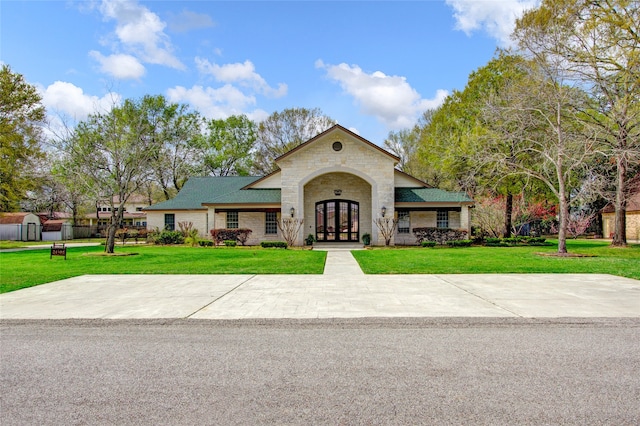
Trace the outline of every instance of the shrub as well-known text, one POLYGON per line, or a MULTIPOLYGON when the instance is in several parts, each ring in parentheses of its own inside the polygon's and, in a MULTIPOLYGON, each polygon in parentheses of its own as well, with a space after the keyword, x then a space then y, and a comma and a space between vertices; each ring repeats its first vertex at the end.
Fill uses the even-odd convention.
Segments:
POLYGON ((167 245, 178 244, 184 244, 184 238, 181 232, 177 231, 170 231, 166 230, 161 232, 154 237, 154 243, 157 244, 167 245))
POLYGON ((225 246, 230 247, 236 247, 237 243, 235 240, 225 240, 224 243, 225 246))
POLYGON ((311 246, 316 240, 313 234, 309 234, 305 239, 305 243, 307 246, 311 246))
POLYGON ((364 245, 369 246, 371 242, 371 235, 368 233, 364 233, 362 236, 362 241, 364 245))
POLYGON ((440 244, 444 244, 448 241, 457 240, 462 240, 467 238, 468 234, 466 230, 445 228, 425 227, 413 228, 412 230, 416 238, 418 244, 420 244, 424 241, 435 241, 440 244))
POLYGON ((466 239, 464 240, 455 240, 447 241, 446 245, 447 244, 450 247, 470 247, 472 243, 472 240, 466 239))
POLYGON ((502 238, 486 238, 486 243, 487 245, 492 244, 498 244, 502 242, 501 239, 502 238))
POLYGON ((434 246, 438 243, 435 241, 423 241, 421 244, 422 247, 436 247, 434 246))
POLYGON ((517 237, 510 237, 508 238, 504 238, 503 237, 502 242, 512 245, 513 245, 517 244, 519 241, 517 237))
POLYGON ((213 245, 213 241, 207 240, 199 240, 198 243, 201 247, 212 247, 213 245))
POLYGON ((240 242, 241 245, 245 245, 245 244, 248 239, 253 230, 249 229, 237 228, 239 229, 212 229, 210 232, 213 239, 217 245, 223 244, 224 241, 231 240, 235 241, 240 242))
POLYGON ((259 244, 264 248, 281 248, 286 249, 287 247, 287 243, 283 241, 263 241, 259 244))
POLYGON ((535 238, 530 238, 528 242, 530 243, 528 244, 536 244, 545 243, 546 239, 547 238, 541 237, 533 237, 535 238))

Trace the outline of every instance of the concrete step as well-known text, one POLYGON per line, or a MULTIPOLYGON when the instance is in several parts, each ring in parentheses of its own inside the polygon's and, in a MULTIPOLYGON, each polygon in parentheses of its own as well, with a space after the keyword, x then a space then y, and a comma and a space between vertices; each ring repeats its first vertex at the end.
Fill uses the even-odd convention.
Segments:
POLYGON ((312 245, 314 250, 333 250, 337 249, 348 250, 354 250, 363 249, 364 245, 361 243, 347 242, 349 243, 325 242, 316 242, 312 245))

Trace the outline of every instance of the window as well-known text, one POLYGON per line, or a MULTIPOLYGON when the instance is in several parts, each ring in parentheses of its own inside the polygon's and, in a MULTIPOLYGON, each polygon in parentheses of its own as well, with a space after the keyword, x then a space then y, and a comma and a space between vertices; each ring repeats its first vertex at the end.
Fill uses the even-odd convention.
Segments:
POLYGON ((238 211, 228 211, 226 215, 226 228, 229 229, 235 229, 239 228, 239 226, 238 211))
POLYGON ((410 215, 409 211, 405 210, 398 210, 398 221, 397 225, 398 229, 398 233, 408 234, 409 233, 410 225, 410 215))
POLYGON ((136 211, 139 212, 141 212, 143 209, 143 207, 136 207, 136 211))
POLYGON ((437 228, 448 228, 449 226, 449 212, 445 210, 438 210, 437 213, 437 225, 436 223, 437 228))
POLYGON ((277 234, 277 212, 266 212, 265 219, 265 234, 277 234))
POLYGON ((175 229, 175 214, 166 214, 165 213, 164 218, 165 229, 170 231, 174 231, 175 229))

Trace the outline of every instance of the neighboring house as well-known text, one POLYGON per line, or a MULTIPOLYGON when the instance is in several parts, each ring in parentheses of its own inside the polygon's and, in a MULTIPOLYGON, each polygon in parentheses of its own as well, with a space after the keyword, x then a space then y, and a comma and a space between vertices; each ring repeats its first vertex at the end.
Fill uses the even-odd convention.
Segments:
POLYGON ((247 244, 257 244, 263 240, 282 240, 277 224, 281 218, 304 219, 298 237, 298 244, 302 245, 304 238, 311 233, 318 242, 361 242, 363 233, 370 234, 372 245, 385 243, 374 222, 377 218, 398 218, 398 226, 394 239, 395 244, 416 244, 411 228, 421 227, 461 228, 470 232, 469 208, 473 206, 473 201, 465 194, 437 189, 395 168, 400 158, 341 126, 336 125, 274 160, 280 169, 264 177, 195 177, 190 179, 174 199, 146 207, 148 229, 178 229, 179 222, 192 222, 202 235, 208 235, 210 229, 233 228, 248 228, 253 231, 247 244))
MULTIPOLYGON (((640 240, 640 175, 636 175, 628 184, 633 190, 632 194, 627 202, 626 215, 626 236, 627 240, 640 240)), ((611 238, 613 237, 615 226, 615 209, 613 205, 609 204, 601 211, 603 228, 603 236, 611 238)))
POLYGON ((0 213, 0 240, 27 241, 37 241, 41 240, 41 223, 40 219, 36 214, 24 212, 17 213, 0 213))
MULTIPOLYGON (((147 197, 138 194, 134 194, 128 198, 124 206, 123 220, 120 226, 127 227, 147 227, 147 218, 143 208, 149 206, 147 197)), ((111 218, 111 206, 108 201, 104 200, 97 203, 96 213, 86 215, 83 221, 84 224, 91 226, 97 225, 100 229, 105 228, 109 225, 111 218)), ((116 195, 113 199, 113 205, 120 205, 120 199, 116 195)))

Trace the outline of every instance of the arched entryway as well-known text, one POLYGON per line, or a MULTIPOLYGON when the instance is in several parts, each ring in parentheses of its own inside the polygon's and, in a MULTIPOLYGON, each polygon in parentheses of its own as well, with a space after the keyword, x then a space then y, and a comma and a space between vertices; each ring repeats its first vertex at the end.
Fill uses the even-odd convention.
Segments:
POLYGON ((350 200, 336 199, 319 201, 315 203, 315 212, 316 240, 320 242, 359 242, 360 206, 358 202, 350 200))

